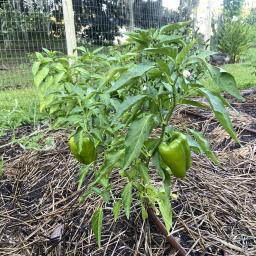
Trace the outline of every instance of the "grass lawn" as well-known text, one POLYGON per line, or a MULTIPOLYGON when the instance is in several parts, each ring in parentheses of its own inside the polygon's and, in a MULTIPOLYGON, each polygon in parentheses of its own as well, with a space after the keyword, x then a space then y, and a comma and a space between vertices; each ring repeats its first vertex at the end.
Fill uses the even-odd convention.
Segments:
POLYGON ((10 128, 14 128, 23 124, 32 123, 36 123, 42 116, 38 111, 38 99, 36 89, 32 87, 20 89, 4 90, 0 91, 0 130, 2 130, 10 128))
POLYGON ((227 71, 230 72, 235 78, 238 85, 239 89, 244 89, 250 87, 256 87, 256 75, 251 73, 256 72, 256 68, 252 67, 256 65, 256 48, 251 48, 242 56, 241 60, 241 63, 232 64, 228 64, 222 67, 227 71))
POLYGON ((255 74, 251 74, 256 70, 249 64, 245 63, 239 63, 235 64, 228 64, 222 67, 225 69, 225 70, 233 75, 236 81, 239 88, 239 89, 243 89, 251 87, 256 87, 256 76, 255 74))
POLYGON ((17 127, 23 124, 31 123, 35 123, 42 116, 38 111, 38 99, 36 90, 33 86, 31 68, 28 64, 13 65, 9 65, 10 63, 6 67, 7 70, 0 70, 0 131, 3 130, 17 127))
POLYGON ((0 70, 0 89, 11 88, 24 87, 28 86, 32 84, 32 78, 31 69, 29 66, 25 65, 20 65, 14 68, 13 67, 8 70, 0 70))

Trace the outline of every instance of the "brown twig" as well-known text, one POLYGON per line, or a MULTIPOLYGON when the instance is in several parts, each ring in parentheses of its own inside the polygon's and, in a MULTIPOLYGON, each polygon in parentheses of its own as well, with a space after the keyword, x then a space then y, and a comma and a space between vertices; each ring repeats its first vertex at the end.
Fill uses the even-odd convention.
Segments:
POLYGON ((255 94, 256 93, 256 89, 254 88, 250 89, 247 89, 242 91, 241 94, 243 96, 248 96, 252 94, 255 94))
POLYGON ((179 252, 177 253, 181 256, 186 256, 187 254, 186 250, 181 246, 171 234, 168 234, 167 229, 166 231, 165 227, 158 217, 156 215, 153 209, 152 208, 148 208, 148 213, 150 216, 152 220, 157 227, 160 233, 166 237, 166 239, 175 250, 179 252))

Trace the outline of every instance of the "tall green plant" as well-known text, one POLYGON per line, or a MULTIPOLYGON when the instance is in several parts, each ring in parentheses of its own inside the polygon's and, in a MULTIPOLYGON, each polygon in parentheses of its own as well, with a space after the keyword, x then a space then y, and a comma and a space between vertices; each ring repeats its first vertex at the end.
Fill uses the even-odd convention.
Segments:
POLYGON ((243 22, 239 21, 227 21, 219 28, 218 33, 218 48, 221 52, 226 53, 231 57, 231 61, 232 63, 237 62, 240 60, 241 55, 249 49, 252 43, 253 39, 252 31, 250 26, 243 22))
MULTIPOLYGON (((83 137, 95 145, 97 150, 97 159, 89 165, 82 166, 79 182, 79 189, 85 190, 80 200, 84 200, 93 193, 100 195, 104 204, 112 205, 115 221, 123 210, 128 220, 131 212, 132 202, 135 198, 140 202, 142 217, 147 218, 148 214, 147 209, 154 209, 162 215, 168 233, 172 225, 171 196, 171 187, 173 176, 183 177, 190 164, 190 150, 207 155, 216 164, 218 162, 207 141, 201 132, 188 129, 178 132, 179 129, 172 124, 171 119, 179 105, 188 105, 204 109, 211 109, 220 123, 233 139, 238 142, 226 108, 228 104, 220 94, 210 90, 196 78, 208 72, 214 84, 224 91, 240 99, 240 95, 233 77, 224 71, 208 64, 205 60, 206 53, 194 54, 193 49, 195 42, 187 39, 179 32, 189 23, 179 23, 165 26, 159 29, 141 30, 130 33, 128 43, 124 49, 112 49, 109 54, 104 54, 99 50, 90 52, 83 49, 82 55, 70 61, 68 59, 48 51, 47 55, 37 54, 38 58, 33 67, 34 80, 41 96, 41 107, 57 118, 58 124, 67 124, 73 126, 75 130, 72 142, 72 148, 78 156, 87 150, 83 137), (121 192, 118 192, 116 180, 113 180, 113 173, 119 173, 123 186, 121 192), (91 183, 83 188, 83 182, 89 173, 93 178, 91 183), (151 176, 158 175, 162 182, 156 185, 151 176), (188 70, 195 70, 194 79, 187 76, 188 70), (208 103, 202 103, 195 96, 204 97, 208 103)), ((104 214, 103 207, 99 206, 92 218, 92 227, 99 245, 101 240, 102 223, 104 214)))

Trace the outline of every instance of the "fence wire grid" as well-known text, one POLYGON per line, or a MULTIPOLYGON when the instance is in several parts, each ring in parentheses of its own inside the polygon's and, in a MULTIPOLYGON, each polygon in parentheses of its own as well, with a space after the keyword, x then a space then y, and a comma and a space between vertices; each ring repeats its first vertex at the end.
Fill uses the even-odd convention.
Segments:
MULTIPOLYGON (((0 0, 0 89, 6 89, 16 87, 24 87, 32 84, 31 66, 34 52, 40 51, 44 48, 57 51, 66 52, 65 26, 64 21, 62 5, 62 0, 0 0)), ((127 31, 135 27, 140 28, 158 27, 168 23, 189 19, 189 8, 177 11, 173 11, 164 7, 162 0, 72 0, 73 5, 77 43, 87 47, 116 44, 121 43, 123 39, 122 34, 127 31)))

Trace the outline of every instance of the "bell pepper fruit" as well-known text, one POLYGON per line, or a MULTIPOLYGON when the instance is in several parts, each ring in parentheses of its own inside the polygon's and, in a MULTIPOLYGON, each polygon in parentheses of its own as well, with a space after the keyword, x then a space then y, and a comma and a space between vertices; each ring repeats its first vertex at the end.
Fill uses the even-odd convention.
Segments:
POLYGON ((172 173, 175 177, 181 178, 185 177, 187 171, 191 166, 192 162, 191 157, 191 153, 187 139, 185 135, 179 132, 174 132, 170 142, 168 143, 164 143, 164 142, 159 145, 159 152, 162 160, 164 164, 166 164, 170 169, 172 173))
POLYGON ((95 146, 93 142, 90 138, 86 137, 83 137, 82 140, 82 144, 80 152, 79 151, 78 142, 76 137, 75 139, 75 135, 73 136, 71 136, 69 140, 69 145, 71 153, 75 156, 78 161, 84 164, 89 164, 96 160, 96 150, 95 146))

